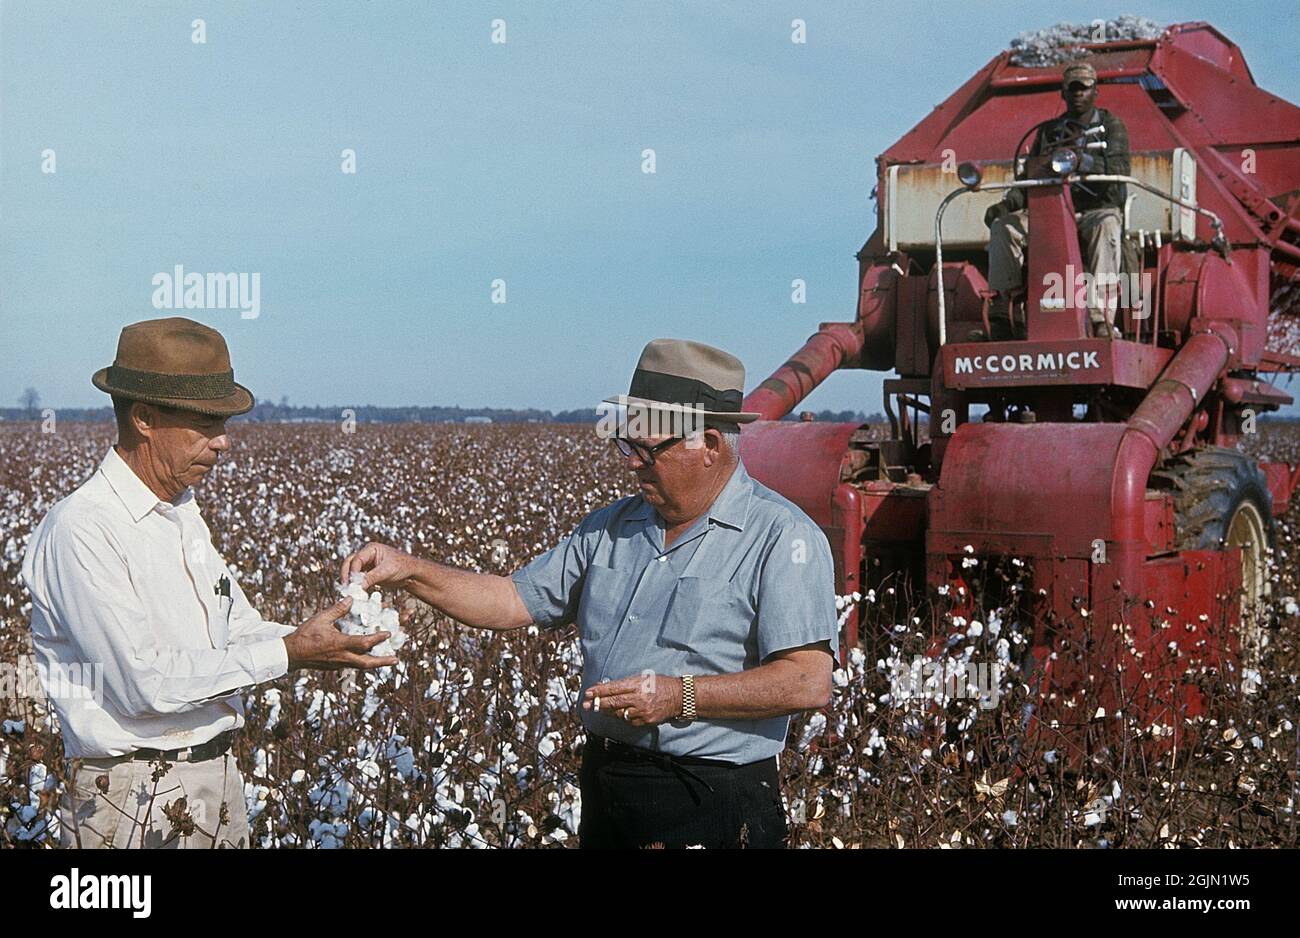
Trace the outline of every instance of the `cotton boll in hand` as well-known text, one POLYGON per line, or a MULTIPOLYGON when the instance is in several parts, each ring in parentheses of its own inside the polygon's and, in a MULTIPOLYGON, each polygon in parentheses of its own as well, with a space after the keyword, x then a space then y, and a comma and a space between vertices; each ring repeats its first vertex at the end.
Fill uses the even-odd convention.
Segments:
POLYGON ((342 596, 351 598, 353 602, 348 614, 338 621, 340 629, 347 635, 370 635, 381 631, 390 632, 390 637, 373 648, 369 654, 380 657, 395 655, 408 638, 400 626, 399 612, 395 609, 384 607, 381 594, 377 591, 367 594, 364 588, 364 574, 353 573, 347 586, 341 590, 342 596))

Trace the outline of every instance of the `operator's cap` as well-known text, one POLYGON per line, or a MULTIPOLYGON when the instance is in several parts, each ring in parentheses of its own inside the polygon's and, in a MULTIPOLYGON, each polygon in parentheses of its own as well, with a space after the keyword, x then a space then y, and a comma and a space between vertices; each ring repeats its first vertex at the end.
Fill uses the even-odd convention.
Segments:
POLYGON ((1092 65, 1087 63, 1077 63, 1071 65, 1064 70, 1063 79, 1063 85, 1067 86, 1072 83, 1081 83, 1087 86, 1095 85, 1097 81, 1096 71, 1092 65))

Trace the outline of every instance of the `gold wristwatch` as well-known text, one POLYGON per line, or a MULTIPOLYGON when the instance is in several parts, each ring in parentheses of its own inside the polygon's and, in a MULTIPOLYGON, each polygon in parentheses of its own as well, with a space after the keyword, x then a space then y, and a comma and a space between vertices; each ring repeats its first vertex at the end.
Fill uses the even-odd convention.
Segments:
POLYGON ((682 706, 680 719, 687 722, 696 720, 696 700, 694 680, 694 675, 686 674, 681 677, 682 685, 682 706))

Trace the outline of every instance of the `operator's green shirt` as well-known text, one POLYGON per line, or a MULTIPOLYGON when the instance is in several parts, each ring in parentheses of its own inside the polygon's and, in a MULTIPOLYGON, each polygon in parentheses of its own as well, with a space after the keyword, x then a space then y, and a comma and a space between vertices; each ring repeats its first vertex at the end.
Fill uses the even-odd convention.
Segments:
MULTIPOLYGON (((1106 147, 1087 151, 1093 155, 1094 163, 1091 173, 1101 175, 1129 175, 1131 170, 1130 144, 1125 123, 1117 115, 1103 108, 1095 107, 1079 121, 1087 128, 1100 128, 1089 140, 1106 143, 1106 147)), ((1122 212, 1127 196, 1127 186, 1123 183, 1096 183, 1074 182, 1070 187, 1072 202, 1077 213, 1104 208, 1119 208, 1122 212)), ((1069 118, 1066 113, 1039 128, 1029 151, 1029 155, 1041 155, 1051 149, 1046 142, 1059 132, 1069 118)), ((1004 199, 1012 211, 1026 208, 1025 189, 1010 189, 1004 199)))
MULTIPOLYGON (((583 657, 582 691, 604 679, 616 680, 651 670, 658 675, 720 675, 755 668, 775 652, 821 642, 832 656, 839 651, 832 554, 824 534, 798 506, 753 480, 740 462, 710 509, 665 551, 663 519, 640 495, 630 496, 589 514, 571 535, 515 573, 512 580, 535 622, 544 628, 577 623, 583 657)), ((646 748, 745 764, 773 756, 783 749, 790 719, 786 716, 755 720, 699 719, 689 724, 667 723, 654 727, 632 726, 609 712, 579 711, 587 731, 646 748)))

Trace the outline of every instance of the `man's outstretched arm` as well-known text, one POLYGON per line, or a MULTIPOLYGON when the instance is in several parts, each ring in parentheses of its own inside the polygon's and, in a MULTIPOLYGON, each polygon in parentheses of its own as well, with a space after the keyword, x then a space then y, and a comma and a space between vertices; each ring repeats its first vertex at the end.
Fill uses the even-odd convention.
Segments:
MULTIPOLYGON (((694 677, 697 718, 723 720, 755 720, 794 714, 827 706, 830 700, 834 662, 828 643, 821 642, 775 652, 764 664, 741 672, 718 675, 703 675, 694 677)), ((633 725, 654 725, 679 719, 682 705, 682 680, 679 676, 640 674, 590 687, 583 693, 582 708, 589 711, 595 709, 598 695, 600 710, 609 712, 633 725)))
POLYGON ((496 630, 510 630, 530 625, 533 620, 510 577, 461 570, 412 556, 387 545, 372 542, 343 560, 340 580, 346 585, 354 573, 365 574, 364 587, 397 586, 460 622, 471 626, 496 630))

